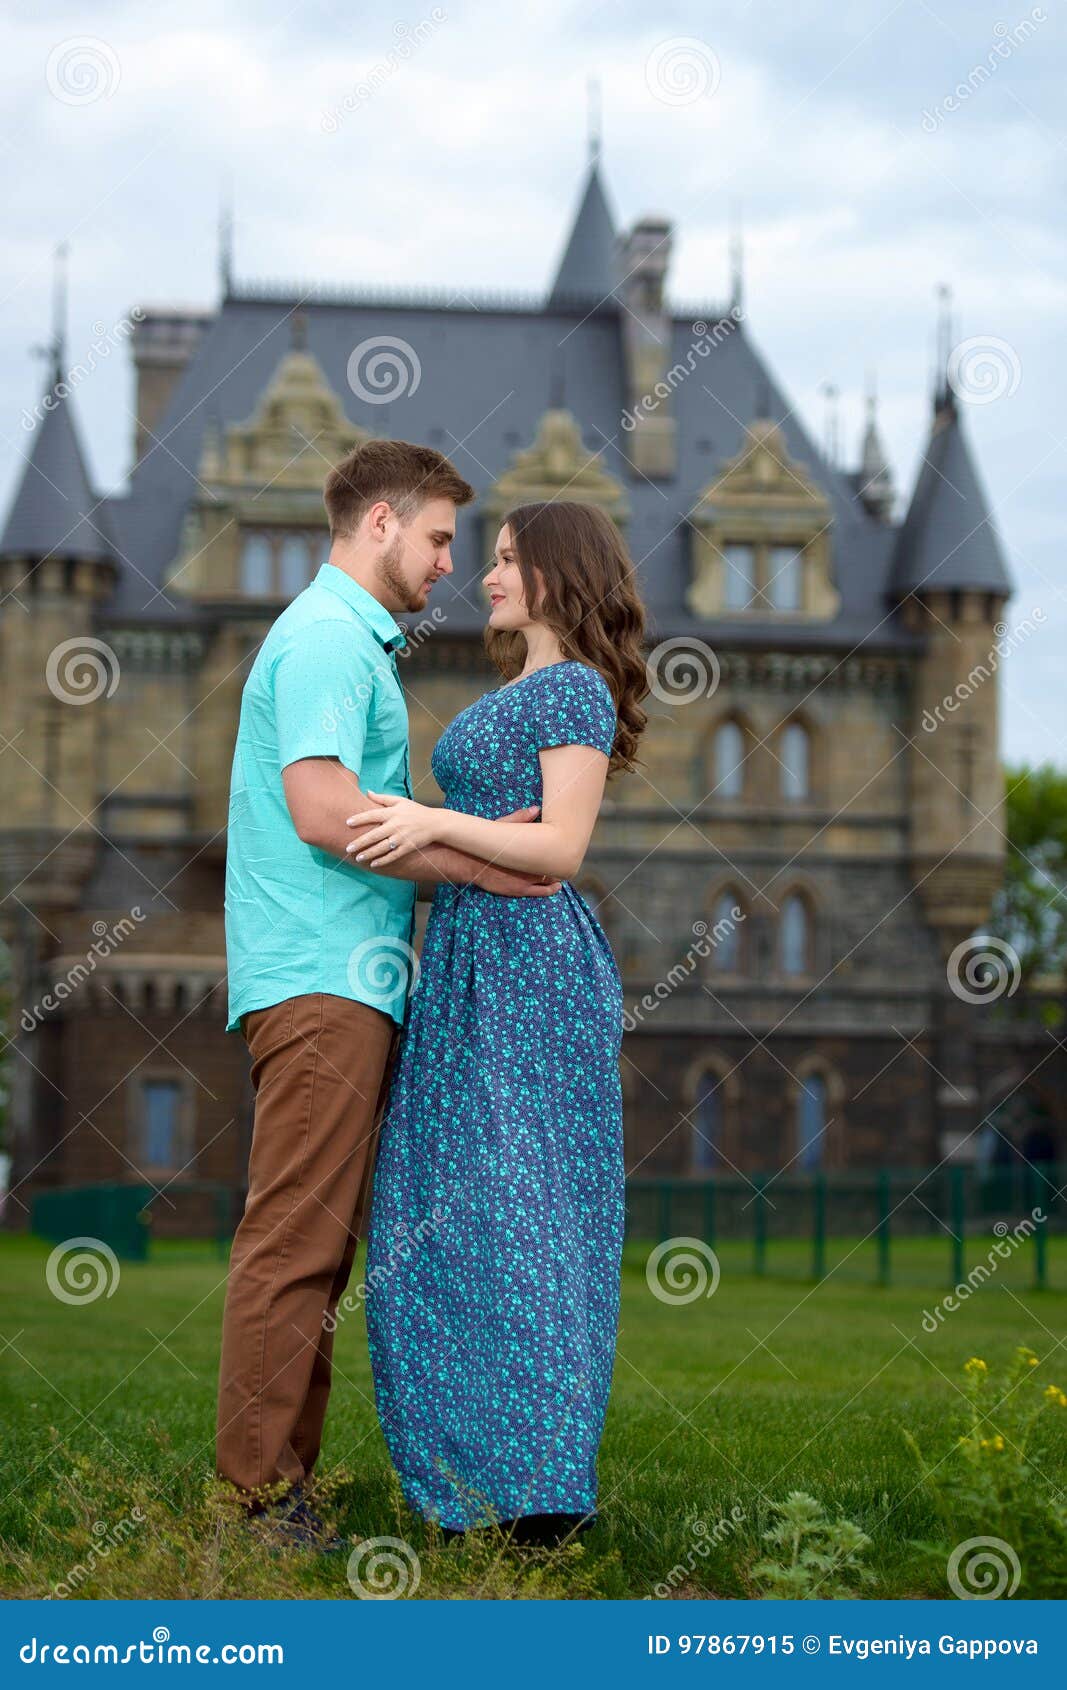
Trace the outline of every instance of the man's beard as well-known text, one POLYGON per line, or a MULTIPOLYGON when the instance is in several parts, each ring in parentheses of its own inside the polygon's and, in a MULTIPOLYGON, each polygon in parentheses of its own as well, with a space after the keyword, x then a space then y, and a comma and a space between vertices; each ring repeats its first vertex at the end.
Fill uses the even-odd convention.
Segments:
POLYGON ((399 567, 404 554, 404 544, 402 538, 398 535, 388 550, 379 561, 378 568, 379 579, 384 586, 401 601, 404 609, 411 612, 421 609, 421 597, 418 589, 412 589, 405 581, 399 567))

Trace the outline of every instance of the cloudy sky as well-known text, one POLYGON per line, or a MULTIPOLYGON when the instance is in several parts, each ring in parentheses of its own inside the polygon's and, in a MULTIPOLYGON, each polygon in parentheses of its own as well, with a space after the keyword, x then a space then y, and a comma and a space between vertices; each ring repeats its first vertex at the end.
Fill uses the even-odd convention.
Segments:
MULTIPOLYGON (((543 1, 515 7, 450 0, 401 8, 332 3, 46 4, 0 23, 6 225, 0 276, 0 496, 6 506, 28 439, 19 419, 37 398, 44 373, 31 350, 48 336, 51 250, 69 242, 71 361, 137 304, 211 305, 217 297, 216 229, 220 200, 232 190, 238 278, 537 291, 550 279, 579 187, 586 150, 588 77, 600 79, 606 178, 619 222, 660 210, 677 226, 670 289, 683 302, 725 298, 732 207, 744 216, 748 328, 817 438, 824 434, 824 383, 839 388, 843 456, 858 447, 866 371, 876 371, 883 425, 899 486, 910 487, 926 432, 937 284, 954 288, 957 338, 990 343, 989 390, 967 404, 967 420, 1019 588, 1008 621, 1043 612, 1044 624, 1006 661, 1004 695, 1008 755, 1067 763, 1067 575, 1063 544, 1067 433, 1067 146, 1063 125, 1066 26, 1062 0, 1031 8, 964 0, 722 5, 543 1)), ((75 404, 98 486, 119 487, 127 470, 132 436, 130 368, 119 351, 80 387, 75 404)))

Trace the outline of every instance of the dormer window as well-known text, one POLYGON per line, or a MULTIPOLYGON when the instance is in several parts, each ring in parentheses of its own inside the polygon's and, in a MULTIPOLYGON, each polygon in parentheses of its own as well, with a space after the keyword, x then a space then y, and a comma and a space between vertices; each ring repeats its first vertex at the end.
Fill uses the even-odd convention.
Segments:
POLYGON ((774 611, 797 612, 803 608, 802 582, 802 547, 774 545, 768 548, 768 576, 765 595, 774 611))
POLYGON ((243 530, 240 547, 240 591, 247 596, 290 600, 306 587, 328 555, 330 544, 328 533, 318 529, 243 530))
POLYGON ((753 546, 746 544, 734 544, 723 547, 725 574, 724 602, 726 610, 747 610, 750 606, 756 594, 755 555, 753 546))

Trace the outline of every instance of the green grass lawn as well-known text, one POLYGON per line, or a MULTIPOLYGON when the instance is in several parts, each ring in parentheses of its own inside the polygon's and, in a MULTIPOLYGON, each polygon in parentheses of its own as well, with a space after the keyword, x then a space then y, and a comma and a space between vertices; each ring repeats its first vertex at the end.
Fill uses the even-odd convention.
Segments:
MULTIPOLYGON (((420 1564, 419 1596, 640 1597, 651 1594, 753 1596, 766 1587, 753 1575, 775 1504, 797 1489, 812 1494, 831 1517, 852 1520, 872 1539, 862 1558, 874 1579, 858 1593, 894 1597, 947 1595, 944 1555, 961 1536, 1012 1535, 1010 1519, 980 1489, 955 1526, 945 1526, 903 1436, 908 1429, 943 1476, 959 1467, 958 1438, 966 1427, 965 1362, 977 1355, 996 1373, 1023 1344, 1041 1360, 984 1430, 1019 1436, 1011 1417, 1027 1392, 1036 1403, 1050 1382, 1067 1389, 1067 1291, 1028 1289, 1029 1264, 1013 1261, 930 1333, 921 1322, 947 1286, 948 1250, 925 1240, 895 1246, 904 1284, 883 1290, 843 1268, 820 1286, 802 1280, 804 1251, 778 1245, 785 1278, 752 1278, 744 1250, 724 1247, 722 1279, 714 1296, 674 1305, 656 1300, 644 1278, 648 1246, 627 1245, 618 1362, 601 1463, 601 1519, 579 1543, 552 1554, 524 1555, 484 1532, 464 1546, 446 1544, 402 1505, 375 1416, 362 1321, 354 1314, 337 1332, 337 1375, 321 1465, 324 1509, 351 1540, 392 1535, 412 1545, 420 1564)), ((5 1431, 0 1479, 0 1595, 42 1596, 74 1579, 79 1597, 345 1597, 346 1557, 270 1552, 227 1516, 212 1479, 215 1387, 225 1268, 206 1246, 166 1245, 149 1264, 124 1264, 116 1294, 79 1307, 58 1302, 44 1283, 49 1246, 25 1237, 0 1239, 0 1407, 5 1431)), ((1067 1412, 1049 1404, 1033 1425, 1025 1487, 1037 1503, 1062 1508, 1067 1456, 1067 1412)), ((1064 1240, 1050 1242, 1050 1284, 1064 1284, 1064 1240)), ((1049 1592, 1033 1578, 1025 1553, 1019 1596, 1049 1592)), ((828 1260, 841 1263, 847 1248, 835 1241, 828 1260)), ((985 1252, 972 1240, 969 1262, 985 1252)))

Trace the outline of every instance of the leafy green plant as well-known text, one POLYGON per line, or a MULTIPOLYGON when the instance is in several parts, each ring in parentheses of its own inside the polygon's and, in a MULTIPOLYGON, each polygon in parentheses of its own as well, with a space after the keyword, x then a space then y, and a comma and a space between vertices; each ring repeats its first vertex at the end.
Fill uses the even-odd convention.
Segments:
POLYGON ((766 1596, 796 1599, 839 1599, 857 1596, 857 1586, 872 1582, 874 1575, 859 1560, 872 1541, 856 1524, 844 1519, 828 1520, 820 1501, 803 1492, 794 1491, 781 1503, 773 1505, 778 1520, 761 1536, 774 1552, 752 1568, 752 1576, 766 1596))
POLYGON ((1030 1597, 1062 1595, 1067 1555, 1067 1505, 1058 1486, 1048 1476, 1047 1459, 1034 1460, 1033 1449, 1039 1422, 1047 1414, 1067 1407, 1067 1394, 1056 1383, 1039 1384, 1040 1359, 1031 1348, 1021 1345, 1003 1371, 994 1374, 984 1359, 974 1356, 965 1364, 963 1393, 967 1407, 954 1449, 932 1462, 927 1460, 910 1430, 903 1432, 944 1529, 943 1541, 917 1546, 943 1561, 958 1543, 978 1536, 999 1539, 1018 1561, 1021 1574, 1015 1594, 1030 1597))

